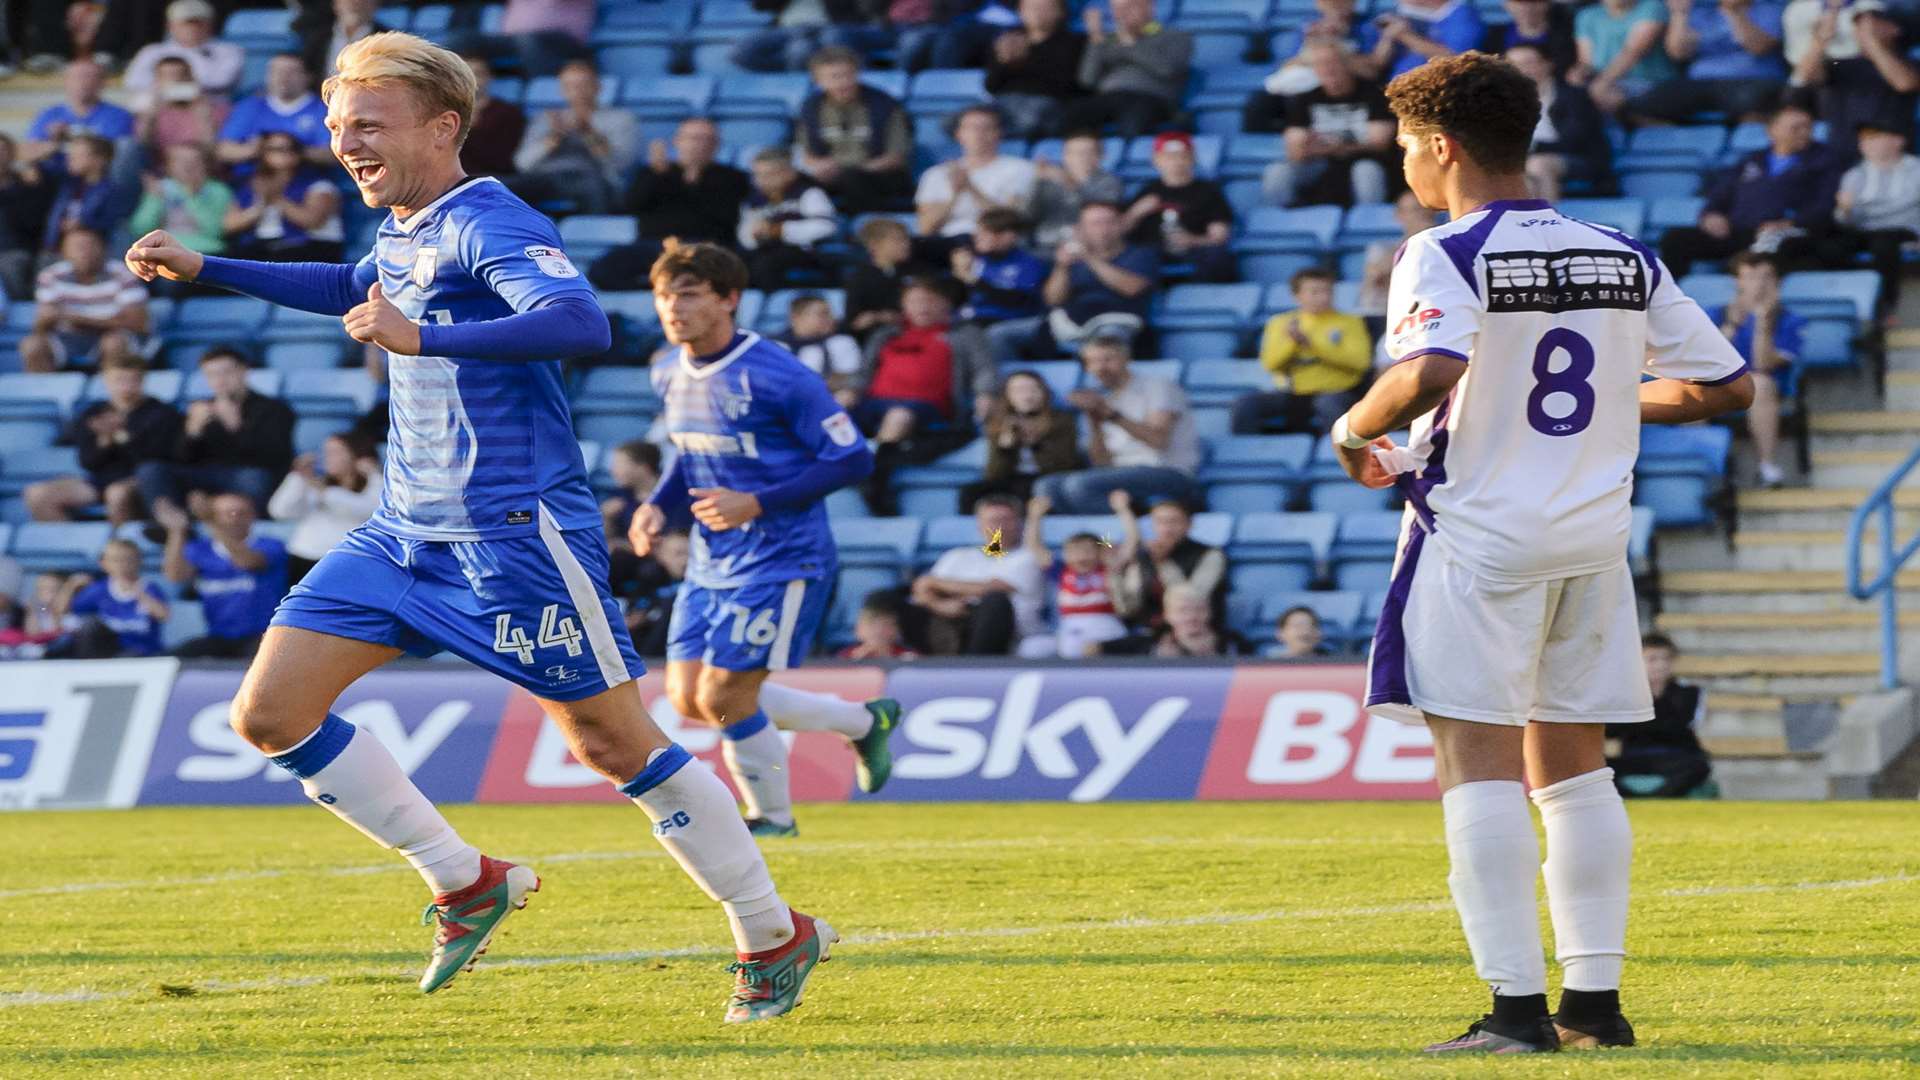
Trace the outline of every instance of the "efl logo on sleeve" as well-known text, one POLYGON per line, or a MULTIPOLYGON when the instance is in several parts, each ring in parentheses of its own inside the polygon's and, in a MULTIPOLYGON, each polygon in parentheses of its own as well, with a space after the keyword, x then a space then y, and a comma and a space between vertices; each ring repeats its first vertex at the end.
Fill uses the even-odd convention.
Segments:
POLYGON ((533 260, 542 273, 552 278, 574 278, 580 275, 563 251, 557 248, 545 246, 531 246, 524 249, 525 255, 533 260))
POLYGON ((858 440, 859 434, 848 414, 843 411, 833 414, 821 422, 822 427, 833 443, 842 447, 850 447, 858 440))

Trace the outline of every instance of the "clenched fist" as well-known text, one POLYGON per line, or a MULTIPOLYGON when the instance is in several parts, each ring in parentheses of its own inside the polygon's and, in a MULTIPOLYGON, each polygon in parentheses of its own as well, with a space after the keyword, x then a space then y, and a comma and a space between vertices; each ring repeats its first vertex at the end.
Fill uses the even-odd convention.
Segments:
POLYGON ((125 256, 125 262, 131 272, 144 281, 151 282, 157 276, 176 281, 191 282, 197 278, 204 264, 204 256, 187 248, 165 230, 155 230, 144 235, 129 248, 125 256))
POLYGON ((359 342, 377 344, 391 353, 401 355, 419 355, 421 350, 420 327, 384 297, 380 283, 376 280, 369 288, 366 301, 350 310, 343 318, 343 324, 350 337, 359 342))

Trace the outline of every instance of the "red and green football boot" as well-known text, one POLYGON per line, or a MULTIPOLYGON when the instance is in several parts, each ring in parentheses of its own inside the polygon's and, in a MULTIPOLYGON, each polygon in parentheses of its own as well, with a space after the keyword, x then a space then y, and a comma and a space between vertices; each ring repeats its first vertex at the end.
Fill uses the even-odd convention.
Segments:
POLYGON ((419 984, 423 992, 432 993, 448 984, 459 972, 472 970, 478 957, 486 952, 492 937, 509 914, 526 906, 529 894, 538 891, 542 881, 532 869, 482 855, 481 874, 474 884, 455 892, 437 895, 422 913, 422 925, 431 925, 438 919, 432 955, 419 984))
POLYGON ((739 959, 727 968, 736 975, 736 983, 724 1017, 726 1023, 745 1023, 768 1019, 785 1014, 800 1004, 807 980, 815 967, 829 959, 831 946, 840 940, 838 933, 826 922, 793 910, 794 937, 779 947, 754 954, 739 954, 739 959))

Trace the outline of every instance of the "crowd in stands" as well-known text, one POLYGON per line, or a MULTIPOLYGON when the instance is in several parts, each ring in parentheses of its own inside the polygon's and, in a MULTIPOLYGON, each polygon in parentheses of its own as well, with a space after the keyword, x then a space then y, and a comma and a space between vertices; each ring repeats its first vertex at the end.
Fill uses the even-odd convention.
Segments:
MULTIPOLYGON (((1615 0, 1250 2, 1243 10, 1185 0, 1116 0, 1080 8, 1061 0, 752 0, 719 35, 698 32, 718 2, 304 3, 278 31, 239 33, 243 14, 199 0, 25 0, 0 21, 0 64, 61 76, 63 96, 18 137, 0 135, 0 295, 33 305, 16 350, 24 372, 97 371, 97 388, 64 428, 80 469, 20 491, 21 518, 105 521, 130 541, 101 555, 102 586, 28 582, 15 590, 119 627, 166 618, 169 598, 198 595, 209 630, 187 646, 202 655, 242 654, 276 595, 371 506, 384 407, 315 439, 288 402, 249 384, 265 359, 252 343, 170 338, 154 307, 209 296, 190 285, 141 286, 114 257, 131 234, 164 227, 198 250, 265 260, 336 260, 357 256, 374 224, 330 156, 316 84, 341 46, 400 22, 465 54, 482 91, 462 160, 562 220, 590 281, 611 299, 645 292, 648 268, 668 237, 725 243, 749 262, 757 325, 819 371, 878 450, 880 468, 858 496, 868 514, 900 513, 904 473, 974 451, 948 514, 973 514, 979 533, 888 588, 840 598, 837 649, 856 659, 962 654, 1316 657, 1353 646, 1351 624, 1328 628, 1310 602, 1250 622, 1229 616, 1233 574, 1224 547, 1193 536, 1209 445, 1225 437, 1320 436, 1372 379, 1395 249, 1435 219, 1405 192, 1384 84, 1431 58, 1474 47, 1503 53, 1537 82, 1545 105, 1527 175, 1541 197, 1704 195, 1695 218, 1668 226, 1657 244, 1676 277, 1732 263, 1735 294, 1711 314, 1765 379, 1747 419, 1765 485, 1785 483, 1779 428, 1796 395, 1805 322, 1780 299, 1784 271, 1867 266, 1881 273, 1881 317, 1920 234, 1920 159, 1910 153, 1920 68, 1908 55, 1915 18, 1878 0, 1615 0), (1348 249, 1246 243, 1256 218, 1325 206, 1379 208, 1385 224, 1348 249), (1274 284, 1237 340, 1207 341, 1159 318, 1172 289, 1274 284), (1229 400, 1195 406, 1178 364, 1234 357, 1254 373, 1229 400), (1715 132, 1710 168, 1669 164, 1633 148, 1670 125, 1715 132), (1223 170, 1223 137, 1272 148, 1252 169, 1223 170), (768 87, 777 111, 721 109, 736 84, 768 87), (1048 520, 1102 514, 1108 526, 1042 543, 1048 520), (175 370, 195 375, 183 389, 147 397, 142 384, 175 370), (696 103, 664 108, 690 73, 710 80, 696 103), (948 96, 908 93, 927 74, 955 76, 948 96), (128 568, 129 554, 163 570, 170 594, 128 568)), ((624 550, 625 520, 661 472, 658 434, 641 408, 599 468, 616 584, 642 652, 658 648, 688 555, 684 537, 661 541, 646 559, 624 550)), ((647 365, 662 342, 642 297, 619 312, 614 350, 581 366, 647 365)), ((381 377, 381 357, 341 351, 328 362, 381 377)), ((158 639, 128 628, 121 652, 154 651, 158 639)))

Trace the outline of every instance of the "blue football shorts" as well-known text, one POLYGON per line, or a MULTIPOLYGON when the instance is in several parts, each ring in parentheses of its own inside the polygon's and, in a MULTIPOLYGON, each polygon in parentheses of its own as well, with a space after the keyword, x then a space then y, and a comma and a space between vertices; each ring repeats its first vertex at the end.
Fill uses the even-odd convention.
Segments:
POLYGON ((784 670, 800 667, 825 617, 832 587, 830 579, 801 579, 715 590, 686 583, 678 592, 669 625, 667 655, 670 661, 700 660, 707 665, 731 671, 784 670))
POLYGON ((608 552, 599 529, 560 530, 545 526, 537 536, 498 540, 451 542, 404 539, 363 524, 320 561, 279 605, 271 624, 391 646, 421 658, 445 650, 521 686, 539 698, 566 702, 588 697, 645 674, 621 614, 608 589, 608 552))

